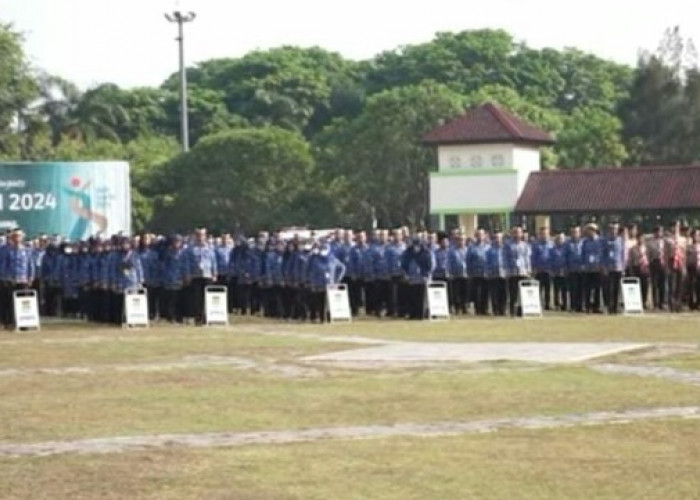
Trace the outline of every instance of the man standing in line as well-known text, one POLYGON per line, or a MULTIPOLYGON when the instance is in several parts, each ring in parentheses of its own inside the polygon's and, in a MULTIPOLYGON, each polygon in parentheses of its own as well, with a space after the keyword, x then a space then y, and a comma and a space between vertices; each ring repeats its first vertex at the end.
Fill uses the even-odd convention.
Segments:
POLYGON ((618 314, 619 310, 619 305, 621 281, 627 264, 626 259, 625 243, 626 243, 625 229, 620 227, 618 223, 614 223, 609 225, 609 234, 607 238, 603 243, 605 252, 604 261, 605 276, 603 292, 604 296, 604 301, 610 314, 618 314))
POLYGON ((402 268, 408 280, 408 302, 409 318, 415 320, 423 319, 425 311, 424 306, 426 287, 430 280, 434 266, 434 260, 431 251, 417 238, 413 238, 411 245, 402 255, 402 268))
POLYGON ((214 248, 207 242, 207 232, 205 228, 199 228, 195 231, 193 244, 188 247, 187 252, 188 267, 185 279, 185 283, 189 288, 190 300, 192 304, 194 317, 197 324, 202 325, 204 321, 204 295, 206 287, 216 281, 218 273, 216 256, 214 248))
POLYGON ((366 287, 366 282, 369 273, 368 264, 371 260, 366 258, 369 248, 367 241, 367 235, 363 230, 356 233, 356 245, 351 249, 349 257, 349 266, 346 268, 350 278, 350 303, 353 316, 357 316, 360 308, 364 306, 366 313, 368 307, 365 295, 366 287))
POLYGON ((449 251, 448 260, 448 267, 450 279, 450 297, 452 310, 456 314, 462 314, 466 315, 468 311, 469 296, 468 285, 468 275, 467 260, 468 248, 465 235, 459 233, 455 238, 455 246, 449 251))
POLYGON ((554 305, 555 309, 564 311, 568 310, 568 285, 566 273, 567 273, 567 253, 566 239, 563 233, 556 236, 554 244, 551 253, 551 270, 553 282, 554 296, 554 305))
POLYGON ((407 314, 406 303, 406 285, 403 271, 401 267, 401 259, 406 247, 402 230, 398 229, 393 231, 392 239, 386 250, 386 254, 387 264, 391 279, 391 288, 389 294, 388 301, 387 314, 392 317, 398 317, 405 318, 407 314))
POLYGON ((511 238, 506 244, 506 252, 508 275, 509 314, 516 317, 517 311, 516 309, 519 298, 519 284, 521 280, 528 279, 531 275, 532 271, 531 266, 531 249, 530 245, 524 238, 523 229, 518 226, 512 228, 511 233, 511 238))
POLYGON ((583 266, 584 272, 583 277, 584 305, 587 313, 601 313, 601 277, 603 260, 602 251, 602 245, 598 233, 598 228, 596 224, 591 223, 586 226, 586 236, 583 241, 581 250, 583 261, 583 266))
POLYGON ((371 249, 371 258, 373 269, 373 275, 374 279, 373 286, 373 297, 374 303, 373 308, 373 312, 377 317, 381 317, 383 311, 386 310, 388 315, 391 308, 391 282, 389 242, 388 230, 379 230, 377 235, 378 240, 371 249))
POLYGON ((468 254, 468 267, 470 275, 470 282, 475 304, 475 310, 477 315, 488 315, 489 292, 487 278, 487 254, 489 247, 484 229, 478 229, 476 233, 476 241, 470 246, 468 254))
POLYGON ((570 306, 572 312, 583 312, 584 303, 583 302, 583 271, 584 265, 582 251, 582 247, 581 228, 577 226, 571 229, 570 233, 570 237, 566 243, 566 267, 568 290, 570 298, 570 306))
POLYGON ((487 271, 492 312, 496 316, 505 316, 507 297, 507 272, 506 251, 503 242, 503 232, 497 231, 493 236, 491 244, 487 252, 487 271))
POLYGON ((661 225, 654 228, 653 238, 648 241, 647 247, 647 251, 650 267, 652 290, 652 301, 654 309, 661 310, 665 308, 666 298, 667 264, 666 247, 666 243, 664 235, 664 229, 661 225))
POLYGON ((9 300, 6 306, 2 308, 3 322, 7 328, 11 328, 15 322, 14 314, 13 291, 29 288, 33 282, 36 275, 35 262, 33 254, 31 249, 26 247, 24 243, 24 232, 20 229, 14 229, 10 234, 6 249, 2 254, 3 259, 1 264, 3 269, 2 275, 6 283, 7 289, 7 296, 9 300))
POLYGON ((550 253, 553 246, 550 237, 549 228, 545 227, 540 227, 538 237, 532 245, 532 268, 534 273, 535 279, 539 281, 542 297, 542 303, 545 310, 550 310, 551 306, 551 286, 550 263, 550 253))

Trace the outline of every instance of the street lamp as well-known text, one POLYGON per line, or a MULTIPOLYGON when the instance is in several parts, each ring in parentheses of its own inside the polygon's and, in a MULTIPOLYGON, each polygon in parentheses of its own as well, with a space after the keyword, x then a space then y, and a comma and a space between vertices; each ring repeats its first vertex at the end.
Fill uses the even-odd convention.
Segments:
POLYGON ((170 22, 178 24, 178 36, 176 39, 179 45, 179 64, 180 86, 180 101, 181 123, 181 140, 183 151, 187 152, 189 148, 188 117, 187 96, 187 86, 185 65, 184 58, 184 34, 183 25, 194 20, 197 14, 190 11, 185 13, 180 11, 173 11, 175 12, 165 14, 165 18, 170 22))

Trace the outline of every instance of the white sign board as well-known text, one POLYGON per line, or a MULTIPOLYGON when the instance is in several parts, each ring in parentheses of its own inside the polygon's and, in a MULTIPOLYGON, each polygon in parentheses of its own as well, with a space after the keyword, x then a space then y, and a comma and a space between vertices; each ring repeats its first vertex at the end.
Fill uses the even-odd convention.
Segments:
POLYGON ((221 325, 229 325, 227 287, 219 285, 212 285, 205 288, 205 324, 210 325, 214 324, 221 325))
POLYGON ((451 318, 450 317, 447 283, 443 282, 430 282, 426 288, 428 309, 429 313, 429 320, 447 319, 451 318))
POLYGON ((13 302, 15 322, 15 326, 17 330, 24 329, 40 329, 40 322, 37 295, 36 290, 18 290, 13 293, 13 302))
POLYGON ((149 327, 149 322, 148 303, 147 290, 143 288, 135 288, 125 290, 124 295, 124 326, 128 328, 141 327, 149 327))
POLYGON ((343 321, 351 322, 352 318, 349 300, 347 284, 338 284, 336 285, 329 285, 326 292, 327 306, 330 322, 343 321))
POLYGON ((633 277, 629 277, 621 279, 621 288, 625 314, 630 315, 643 314, 644 310, 640 282, 639 278, 633 277))
POLYGON ((519 282, 519 297, 522 313, 522 317, 542 317, 542 309, 540 291, 540 286, 538 280, 523 280, 519 282))

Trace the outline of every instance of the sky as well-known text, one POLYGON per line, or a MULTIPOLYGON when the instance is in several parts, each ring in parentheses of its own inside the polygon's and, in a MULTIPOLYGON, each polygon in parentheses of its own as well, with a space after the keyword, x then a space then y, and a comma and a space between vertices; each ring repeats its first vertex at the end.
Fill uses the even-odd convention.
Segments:
POLYGON ((25 50, 35 66, 76 82, 82 89, 108 81, 126 87, 158 85, 177 69, 176 25, 167 22, 163 13, 177 9, 197 12, 195 21, 185 26, 187 64, 212 58, 241 56, 250 51, 283 45, 316 46, 339 52, 350 59, 367 59, 381 52, 405 45, 429 41, 436 32, 500 27, 533 47, 574 47, 623 63, 634 64, 640 48, 655 49, 665 29, 679 24, 683 33, 700 43, 700 2, 689 0, 667 0, 660 2, 645 0, 594 0, 572 2, 563 0, 486 0, 479 2, 464 0, 355 0, 349 3, 324 0, 0 0, 0 22, 10 22, 26 36, 25 50))

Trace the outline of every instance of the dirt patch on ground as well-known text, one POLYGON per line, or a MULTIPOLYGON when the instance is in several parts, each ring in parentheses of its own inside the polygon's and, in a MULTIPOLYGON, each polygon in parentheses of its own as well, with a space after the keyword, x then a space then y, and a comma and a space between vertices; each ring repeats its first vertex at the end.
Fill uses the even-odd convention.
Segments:
POLYGON ((157 372, 187 369, 226 367, 254 372, 292 378, 314 378, 323 376, 323 372, 312 367, 290 364, 282 364, 272 361, 268 362, 239 357, 198 355, 196 356, 187 356, 177 361, 156 363, 126 364, 94 366, 82 366, 50 368, 14 369, 0 370, 0 377, 12 377, 38 375, 85 375, 108 372, 157 372))
POLYGON ((371 439, 401 436, 424 436, 428 437, 491 432, 507 429, 548 429, 587 425, 599 425, 620 424, 640 421, 678 418, 689 419, 700 419, 700 406, 628 410, 619 412, 601 412, 556 416, 540 416, 459 422, 409 423, 390 425, 380 425, 255 432, 243 432, 191 434, 173 434, 113 437, 80 440, 31 443, 0 444, 0 458, 47 456, 72 453, 83 454, 102 454, 144 451, 176 447, 189 448, 205 448, 284 444, 326 440, 371 439))
POLYGON ((700 386, 700 373, 696 372, 686 372, 667 367, 622 365, 616 364, 603 364, 599 365, 592 365, 591 368, 598 372, 606 374, 617 374, 630 375, 642 377, 649 377, 665 379, 677 382, 700 386))

